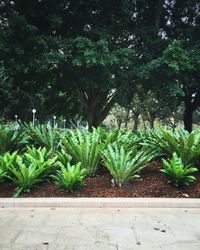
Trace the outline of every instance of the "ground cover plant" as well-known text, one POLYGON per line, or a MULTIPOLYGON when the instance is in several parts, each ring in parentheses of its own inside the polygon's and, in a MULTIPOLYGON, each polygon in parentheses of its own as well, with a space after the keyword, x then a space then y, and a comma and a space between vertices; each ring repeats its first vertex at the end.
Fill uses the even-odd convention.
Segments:
POLYGON ((195 131, 195 130, 190 133, 187 131, 182 129, 178 129, 173 132, 172 130, 168 130, 161 128, 160 128, 155 131, 153 130, 149 130, 149 131, 143 139, 145 141, 142 144, 147 146, 153 150, 156 150, 160 156, 165 155, 169 157, 173 157, 172 156, 175 151, 176 153, 182 160, 185 165, 194 164, 200 159, 200 132, 195 131))
POLYGON ((63 132, 53 129, 50 125, 48 128, 43 125, 40 125, 34 126, 31 124, 23 124, 25 125, 21 128, 27 133, 29 137, 29 142, 35 146, 38 147, 44 147, 47 149, 52 151, 53 153, 57 151, 59 147, 60 140, 61 134, 63 132))
POLYGON ((0 122, 0 153, 1 155, 8 151, 10 151, 12 152, 16 150, 20 150, 22 148, 26 145, 27 145, 29 139, 29 135, 25 131, 17 130, 15 128, 13 124, 1 124, 0 122))
POLYGON ((64 191, 72 192, 77 189, 84 185, 84 179, 86 175, 87 171, 85 170, 87 169, 81 168, 81 164, 80 162, 75 164, 76 165, 71 165, 69 161, 66 166, 62 165, 60 170, 57 170, 57 174, 56 175, 52 175, 52 177, 55 181, 55 183, 58 188, 60 188, 64 189, 64 191))
POLYGON ((185 166, 184 165, 181 158, 179 157, 178 156, 176 152, 174 152, 172 158, 168 161, 164 159, 163 160, 163 169, 161 169, 161 173, 162 171, 166 176, 170 183, 177 187, 177 186, 184 185, 188 185, 196 180, 196 179, 192 174, 198 171, 198 169, 190 166, 191 165, 185 166))
POLYGON ((101 143, 101 139, 100 135, 101 135, 98 129, 93 129, 93 131, 91 132, 84 130, 81 131, 77 130, 72 131, 72 130, 68 131, 68 134, 65 135, 62 141, 63 148, 71 155, 74 162, 81 162, 81 166, 86 169, 88 175, 93 175, 96 171, 99 163, 101 159, 101 151, 104 147, 104 143, 101 143))
POLYGON ((103 162, 106 168, 108 169, 112 176, 114 185, 121 187, 123 185, 130 180, 139 177, 141 170, 145 167, 147 163, 151 161, 155 156, 152 152, 145 151, 145 149, 141 149, 139 152, 136 148, 128 149, 124 146, 117 143, 114 143, 110 145, 103 151, 103 162))
MULTIPOLYGON (((11 142, 6 148, 6 152, 2 152, 0 156, 0 187, 9 183, 13 184, 15 189, 12 193, 15 197, 23 194, 26 192, 31 194, 36 188, 40 192, 39 187, 44 184, 56 186, 58 190, 63 190, 67 193, 80 192, 93 180, 97 181, 108 177, 110 188, 116 189, 128 188, 135 185, 138 179, 142 181, 145 171, 151 172, 152 164, 157 164, 158 177, 162 179, 162 183, 168 182, 176 189, 196 182, 196 177, 198 169, 199 153, 199 129, 189 133, 183 129, 174 131, 162 128, 155 130, 141 131, 136 133, 124 130, 115 130, 111 131, 100 128, 89 131, 83 129, 67 130, 63 131, 55 129, 48 130, 41 126, 27 126, 20 132, 24 134, 21 142, 19 141, 14 147, 11 142), (19 145, 19 151, 13 151, 16 145, 19 145), (24 137, 27 138, 29 147, 24 141, 24 137)), ((0 141, 4 139, 4 133, 0 133, 0 141)), ((8 132, 12 128, 8 126, 8 132)))
POLYGON ((52 169, 54 166, 56 158, 55 155, 53 158, 49 157, 50 153, 51 152, 48 152, 46 148, 39 148, 37 149, 33 147, 32 148, 28 147, 26 152, 22 155, 17 155, 16 152, 11 155, 7 154, 6 156, 2 157, 2 163, 4 164, 4 168, 8 174, 8 178, 12 180, 16 185, 17 186, 14 195, 16 198, 22 191, 29 192, 32 187, 46 178, 48 178, 48 175, 52 173, 52 169), (6 159, 3 163, 4 158, 6 159), (9 161, 6 160, 9 159, 9 161))

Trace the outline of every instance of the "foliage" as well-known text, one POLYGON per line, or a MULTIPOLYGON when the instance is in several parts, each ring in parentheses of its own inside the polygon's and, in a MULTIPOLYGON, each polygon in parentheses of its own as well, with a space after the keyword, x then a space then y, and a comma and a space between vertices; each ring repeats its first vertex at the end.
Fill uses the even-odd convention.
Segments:
POLYGON ((29 137, 28 136, 24 131, 21 131, 15 130, 13 126, 8 124, 4 125, 5 124, 0 124, 0 154, 4 154, 5 152, 10 151, 12 152, 16 150, 19 150, 25 146, 28 142, 29 137))
MULTIPOLYGON (((9 80, 8 82, 8 77, 6 76, 4 67, 0 60, 0 98, 1 102, 0 109, 0 116, 3 116, 7 114, 9 110, 11 101, 11 85, 9 80)), ((12 101, 13 103, 13 100, 12 101)))
POLYGON ((81 166, 87 170, 87 174, 89 175, 93 175, 97 169, 99 163, 101 158, 101 151, 104 146, 104 145, 100 140, 100 133, 98 129, 93 129, 93 131, 89 132, 85 130, 69 130, 67 135, 62 139, 63 149, 65 149, 71 155, 74 162, 81 162, 81 166))
POLYGON ((86 169, 82 168, 81 169, 81 164, 80 162, 74 165, 71 165, 68 161, 67 164, 64 166, 61 162, 61 169, 59 170, 57 170, 57 175, 54 175, 52 176, 53 178, 56 182, 56 186, 65 190, 65 191, 72 192, 77 189, 84 185, 84 179, 86 175, 86 169))
POLYGON ((51 174, 55 163, 56 157, 47 159, 47 155, 49 155, 49 153, 46 148, 42 148, 37 149, 33 148, 28 148, 27 152, 22 156, 18 155, 16 159, 15 164, 11 164, 10 166, 7 166, 7 170, 9 174, 9 176, 8 176, 13 182, 17 184, 17 186, 16 191, 14 195, 15 197, 19 195, 22 191, 27 192, 29 192, 32 187, 46 178, 51 174))
POLYGON ((150 130, 148 135, 145 140, 144 145, 148 146, 154 150, 158 151, 160 155, 166 155, 170 158, 175 151, 182 160, 184 165, 194 164, 200 157, 200 134, 199 132, 194 130, 191 134, 185 130, 181 129, 176 129, 173 133, 173 131, 160 128, 159 130, 153 131, 150 130))
POLYGON ((18 158, 18 152, 16 151, 12 153, 6 152, 5 154, 1 155, 0 156, 0 169, 1 169, 5 172, 9 172, 9 168, 13 166, 14 165, 16 165, 18 158))
POLYGON ((125 129, 116 129, 111 131, 99 130, 101 135, 101 142, 104 143, 104 147, 107 147, 105 146, 111 144, 114 142, 118 143, 119 145, 123 145, 128 148, 132 148, 134 146, 141 148, 141 144, 140 146, 141 140, 140 133, 137 133, 129 131, 125 129))
POLYGON ((167 161, 168 160, 163 159, 163 164, 164 166, 162 170, 161 168, 161 172, 163 172, 169 181, 173 185, 177 187, 177 186, 184 185, 188 185, 196 180, 195 176, 190 175, 198 171, 198 169, 190 166, 191 165, 185 166, 183 163, 181 158, 179 157, 178 156, 176 152, 174 152, 171 160, 167 161))
POLYGON ((65 153, 67 152, 63 150, 65 149, 61 149, 61 152, 58 152, 57 155, 57 161, 56 163, 59 168, 67 166, 68 162, 69 162, 73 159, 72 158, 68 153, 65 153))
POLYGON ((0 184, 6 176, 7 173, 2 169, 0 167, 0 184))
POLYGON ((50 127, 48 127, 48 129, 42 125, 33 126, 32 124, 26 124, 24 127, 24 128, 27 132, 29 135, 31 139, 31 143, 37 147, 46 147, 47 150, 51 150, 53 154, 54 153, 59 149, 60 136, 59 132, 55 129, 50 127))
POLYGON ((145 167, 147 163, 151 161, 155 156, 155 155, 156 154, 148 152, 145 148, 139 151, 138 152, 136 148, 132 148, 132 150, 128 149, 122 145, 119 145, 118 143, 114 143, 110 145, 103 151, 103 162, 105 166, 109 171, 114 179, 114 181, 115 185, 120 186, 120 187, 130 180, 131 180, 139 176, 140 171, 145 167))

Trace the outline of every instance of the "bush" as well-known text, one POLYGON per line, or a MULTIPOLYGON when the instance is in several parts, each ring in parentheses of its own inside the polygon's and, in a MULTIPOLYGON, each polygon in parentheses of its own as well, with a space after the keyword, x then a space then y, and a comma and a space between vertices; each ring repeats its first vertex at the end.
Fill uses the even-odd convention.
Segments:
POLYGON ((44 147, 48 150, 50 150, 54 153, 58 150, 60 141, 60 136, 57 130, 52 128, 51 127, 47 129, 47 128, 41 125, 34 126, 31 124, 26 124, 24 127, 25 130, 27 134, 29 134, 31 142, 35 147, 44 147))
POLYGON ((17 151, 16 151, 12 153, 7 152, 3 155, 0 155, 0 169, 4 170, 3 171, 7 173, 8 171, 9 173, 9 168, 13 166, 11 165, 16 165, 17 160, 18 156, 17 155, 17 151))
POLYGON ((86 170, 81 168, 81 164, 80 162, 75 165, 72 165, 68 162, 65 168, 62 164, 61 167, 61 169, 57 171, 57 175, 53 175, 52 178, 56 181, 56 185, 58 188, 62 188, 65 191, 72 192, 77 189, 84 185, 84 179, 86 175, 86 170))
POLYGON ((24 131, 18 131, 14 129, 11 125, 4 125, 0 124, 0 155, 2 155, 8 151, 13 152, 16 150, 18 150, 18 151, 24 147, 28 142, 29 137, 28 136, 24 131))
POLYGON ((182 185, 188 185, 196 180, 195 176, 190 175, 198 171, 198 169, 190 166, 184 166, 181 158, 179 157, 178 156, 176 152, 174 152, 173 155, 172 159, 168 161, 164 159, 163 158, 163 162, 164 168, 160 170, 162 171, 167 178, 170 183, 176 187, 182 185))
POLYGON ((0 167, 0 184, 6 176, 7 173, 2 169, 0 167))
POLYGON ((101 151, 104 146, 100 139, 100 134, 98 129, 93 129, 92 133, 85 130, 80 131, 80 130, 71 131, 73 130, 69 131, 67 136, 63 138, 62 145, 63 145, 63 149, 66 149, 68 153, 72 156, 72 158, 75 163, 80 162, 81 162, 81 167, 86 169, 89 176, 93 175, 96 171, 101 158, 101 151))
POLYGON ((28 148, 27 152, 22 156, 17 155, 15 162, 7 166, 8 177, 17 185, 17 187, 13 197, 17 197, 22 191, 27 192, 29 192, 31 188, 52 173, 52 169, 54 169, 54 165, 56 160, 56 157, 51 158, 47 159, 49 154, 49 153, 46 148, 41 149, 41 148, 37 149, 33 148, 28 148))
POLYGON ((72 159, 72 157, 62 149, 61 148, 61 152, 58 152, 57 155, 57 160, 56 164, 58 168, 59 166, 59 170, 62 166, 63 167, 67 166, 68 162, 70 162, 72 159))
POLYGON ((122 143, 125 147, 130 148, 134 147, 135 146, 139 148, 141 148, 140 142, 141 144, 141 138, 139 133, 135 133, 128 131, 124 129, 118 129, 111 131, 108 132, 101 129, 101 139, 105 146, 110 144, 114 142, 117 142, 120 146, 122 143))
POLYGON ((120 187, 130 180, 131 180, 139 176, 140 171, 145 167, 147 163, 151 161, 155 156, 155 154, 153 154, 143 149, 139 151, 135 148, 134 147, 131 151, 122 145, 121 146, 117 143, 113 143, 112 145, 108 145, 107 150, 106 148, 103 152, 103 162, 106 168, 108 169, 114 180, 115 185, 120 187))
POLYGON ((200 160, 200 133, 198 133, 194 130, 193 132, 189 133, 185 130, 181 129, 174 132, 161 128, 156 131, 150 131, 149 134, 145 140, 146 141, 142 144, 147 146, 151 149, 157 151, 160 156, 164 156, 165 155, 168 157, 172 157, 173 153, 176 152, 176 153, 182 160, 184 165, 194 164, 199 158, 200 160))

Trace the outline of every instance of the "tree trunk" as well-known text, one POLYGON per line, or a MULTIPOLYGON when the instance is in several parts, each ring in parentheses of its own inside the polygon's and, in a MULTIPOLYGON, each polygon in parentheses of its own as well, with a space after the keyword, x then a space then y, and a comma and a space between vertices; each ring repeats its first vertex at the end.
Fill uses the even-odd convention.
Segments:
POLYGON ((129 117, 130 111, 130 109, 128 109, 126 115, 125 121, 125 125, 124 125, 127 130, 129 117))
POLYGON ((119 129, 121 129, 122 122, 121 121, 117 121, 118 130, 119 129))
POLYGON ((150 126, 150 128, 154 130, 154 125, 156 117, 156 116, 155 112, 149 112, 148 117, 149 122, 150 126))
POLYGON ((154 125, 155 119, 153 117, 152 120, 151 118, 149 122, 150 124, 150 128, 154 130, 154 125))
POLYGON ((192 130, 193 117, 193 113, 194 109, 192 104, 191 101, 190 102, 186 102, 183 104, 185 104, 184 119, 183 117, 184 122, 184 126, 185 130, 188 130, 186 131, 191 132, 192 130))
POLYGON ((139 113, 134 113, 134 124, 133 131, 137 131, 138 130, 139 120, 139 113))

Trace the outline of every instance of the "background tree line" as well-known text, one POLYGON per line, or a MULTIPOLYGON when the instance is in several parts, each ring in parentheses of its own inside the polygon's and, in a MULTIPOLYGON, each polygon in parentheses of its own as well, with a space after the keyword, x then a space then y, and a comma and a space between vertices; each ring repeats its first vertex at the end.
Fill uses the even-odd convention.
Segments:
POLYGON ((14 114, 20 114, 21 119, 28 120, 33 107, 37 109, 40 120, 45 120, 51 114, 62 115, 69 119, 78 115, 88 122, 90 128, 99 126, 116 104, 132 112, 137 128, 137 117, 142 114, 153 128, 156 118, 170 119, 179 111, 183 104, 183 112, 182 119, 187 130, 192 131, 193 115, 198 109, 200 104, 200 4, 198 0, 89 0, 85 1, 63 0, 25 0, 1 0, 0 5, 0 108, 1 116, 8 119, 13 119, 14 114))

